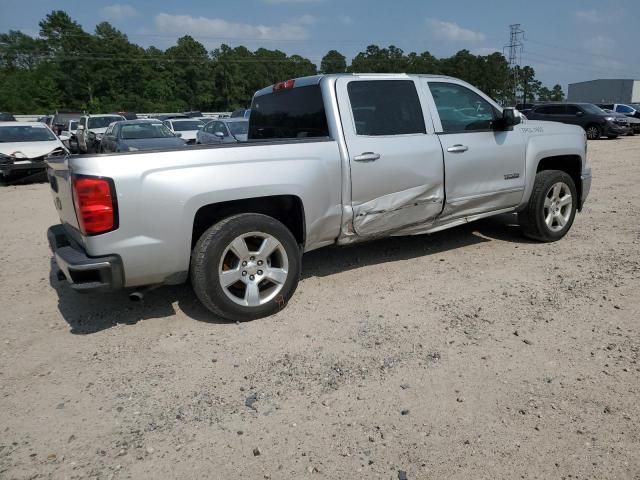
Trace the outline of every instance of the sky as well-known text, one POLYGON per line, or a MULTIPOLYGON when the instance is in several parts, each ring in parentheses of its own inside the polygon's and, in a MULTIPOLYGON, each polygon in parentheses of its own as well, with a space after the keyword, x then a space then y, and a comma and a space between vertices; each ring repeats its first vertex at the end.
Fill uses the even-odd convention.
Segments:
POLYGON ((449 56, 462 49, 467 49, 476 54, 500 53, 509 42, 509 25, 519 23, 524 33, 521 64, 534 67, 538 79, 549 86, 559 83, 566 89, 568 83, 599 78, 640 78, 640 0, 468 0, 464 1, 398 0, 393 1, 347 0, 121 0, 117 2, 84 0, 0 0, 0 31, 17 30, 37 36, 39 20, 54 9, 65 10, 88 31, 92 31, 96 24, 106 20, 129 36, 129 40, 142 46, 170 47, 179 36, 190 34, 210 50, 224 43, 234 46, 277 48, 287 53, 306 56, 318 65, 323 55, 330 49, 337 49, 349 59, 370 44, 382 46, 395 45, 406 52, 427 50, 437 57, 449 56))

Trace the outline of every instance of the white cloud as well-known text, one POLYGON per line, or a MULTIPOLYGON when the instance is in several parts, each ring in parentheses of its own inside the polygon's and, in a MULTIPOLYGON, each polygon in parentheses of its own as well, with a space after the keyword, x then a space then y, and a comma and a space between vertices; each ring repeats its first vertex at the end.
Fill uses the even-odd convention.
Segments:
POLYGON ((600 23, 604 21, 604 18, 594 9, 589 10, 584 10, 575 12, 575 16, 578 21, 585 23, 600 23))
POLYGON ((353 20, 351 16, 342 14, 344 15, 339 15, 338 18, 339 22, 346 26, 349 26, 353 24, 353 20))
POLYGON ((256 40, 302 40, 308 37, 306 27, 312 17, 304 16, 287 23, 283 23, 273 26, 230 22, 219 18, 193 17, 189 15, 170 15, 163 12, 155 16, 155 28, 163 33, 172 32, 180 36, 187 35, 215 40, 221 40, 240 41, 244 43, 250 43, 256 40))
POLYGON ((615 51, 615 42, 610 38, 606 36, 599 34, 585 39, 583 44, 588 52, 595 55, 604 55, 615 51))
POLYGON ((305 14, 292 20, 290 23, 298 24, 303 25, 311 25, 316 23, 316 17, 313 16, 309 14, 305 14))
POLYGON ((463 43, 482 42, 486 40, 485 34, 466 29, 453 22, 448 22, 436 19, 429 18, 427 20, 427 24, 431 31, 432 36, 439 39, 443 39, 452 42, 463 43))
POLYGON ((125 4, 114 4, 103 7, 100 11, 103 17, 114 20, 120 20, 126 18, 137 16, 138 12, 133 6, 125 4))
POLYGON ((475 55, 486 56, 490 55, 494 53, 502 53, 502 49, 495 48, 491 47, 477 47, 479 48, 474 48, 469 51, 475 55))

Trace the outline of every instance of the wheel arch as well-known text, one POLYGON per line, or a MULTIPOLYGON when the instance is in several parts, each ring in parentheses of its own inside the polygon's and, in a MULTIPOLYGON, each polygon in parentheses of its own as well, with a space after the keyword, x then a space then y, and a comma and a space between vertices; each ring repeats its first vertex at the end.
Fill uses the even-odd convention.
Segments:
POLYGON ((293 195, 274 195, 270 196, 255 197, 207 204, 200 207, 195 214, 192 225, 191 246, 192 249, 200 237, 208 228, 223 219, 233 215, 244 213, 254 213, 267 215, 281 222, 291 231, 302 250, 306 241, 306 228, 304 206, 300 197, 293 195))
MULTIPOLYGON (((536 174, 542 171, 549 170, 559 170, 568 174, 574 182, 577 191, 578 199, 582 199, 582 182, 581 178, 582 168, 582 158, 578 155, 560 155, 556 156, 550 156, 540 159, 536 168, 536 174)), ((579 210, 582 208, 579 201, 579 210)))

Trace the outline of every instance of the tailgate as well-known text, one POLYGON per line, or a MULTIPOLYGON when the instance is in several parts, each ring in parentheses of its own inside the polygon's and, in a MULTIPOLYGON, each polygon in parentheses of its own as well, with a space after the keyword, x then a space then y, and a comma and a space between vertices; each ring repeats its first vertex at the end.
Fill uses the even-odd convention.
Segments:
POLYGON ((69 167, 69 158, 66 157, 47 160, 47 175, 55 207, 59 216, 61 223, 69 235, 81 244, 82 238, 78 228, 78 223, 74 206, 71 181, 71 173, 69 167))

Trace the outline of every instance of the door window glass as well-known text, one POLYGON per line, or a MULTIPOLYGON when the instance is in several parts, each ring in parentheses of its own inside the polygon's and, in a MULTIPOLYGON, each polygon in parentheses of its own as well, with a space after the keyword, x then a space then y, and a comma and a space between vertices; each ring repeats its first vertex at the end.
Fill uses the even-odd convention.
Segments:
POLYGON ((441 121, 443 132, 463 132, 488 130, 492 128, 492 124, 496 117, 495 111, 491 104, 474 92, 463 86, 455 84, 439 82, 430 82, 429 86, 441 121))
POLYGON ((426 134, 424 119, 419 99, 413 80, 375 80, 373 81, 354 81, 349 83, 347 89, 358 135, 375 136, 417 134, 426 134))

